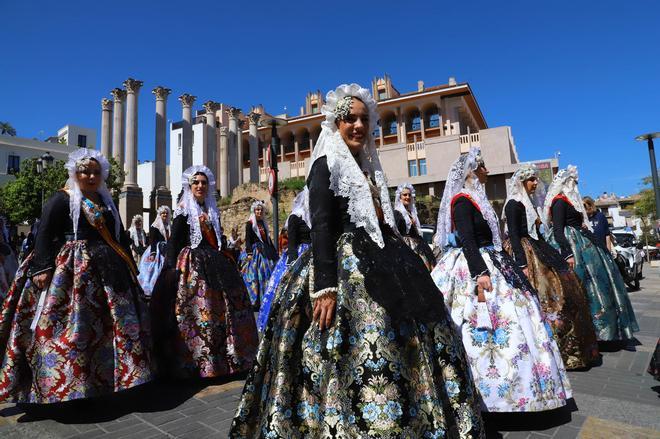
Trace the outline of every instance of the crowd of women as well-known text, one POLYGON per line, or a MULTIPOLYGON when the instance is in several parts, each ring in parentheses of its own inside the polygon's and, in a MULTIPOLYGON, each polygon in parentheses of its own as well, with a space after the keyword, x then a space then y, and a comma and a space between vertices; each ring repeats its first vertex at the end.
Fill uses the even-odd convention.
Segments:
MULTIPOLYGON (((287 221, 288 247, 279 258, 270 236, 263 202, 253 202, 245 228, 245 250, 235 228, 228 239, 223 235, 215 198, 215 176, 206 166, 192 166, 182 174, 183 191, 173 210, 161 206, 147 234, 138 215, 126 233, 105 183, 110 165, 98 151, 79 149, 68 160, 69 181, 45 205, 34 249, 22 262, 4 295, 0 317, 0 400, 43 404, 106 395, 148 382, 157 377, 224 377, 246 372, 247 379, 231 429, 231 437, 483 437, 483 412, 537 412, 563 407, 572 396, 566 369, 588 369, 599 357, 598 342, 626 342, 639 329, 622 279, 609 254, 594 238, 579 192, 577 168, 561 169, 548 189, 540 192, 538 172, 533 165, 521 165, 511 178, 502 215, 499 219, 486 194, 487 167, 477 147, 460 156, 450 168, 439 210, 433 251, 422 238, 413 185, 398 186, 393 206, 371 134, 377 123, 376 103, 367 90, 351 83, 328 93, 322 112, 325 118, 313 155, 305 188, 295 199, 287 221)), ((650 368, 658 374, 657 356, 650 368)))

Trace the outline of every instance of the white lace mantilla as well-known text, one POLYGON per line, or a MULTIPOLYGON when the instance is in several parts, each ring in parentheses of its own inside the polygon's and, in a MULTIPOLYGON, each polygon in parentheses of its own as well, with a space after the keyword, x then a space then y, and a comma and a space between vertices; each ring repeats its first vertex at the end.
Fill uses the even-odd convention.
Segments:
POLYGON ((526 221, 529 235, 534 239, 539 240, 535 221, 540 220, 536 207, 524 187, 523 182, 532 177, 538 177, 538 170, 534 164, 525 164, 515 171, 507 185, 507 198, 505 201, 502 216, 505 226, 504 226, 507 231, 506 212, 506 205, 511 199, 522 203, 525 208, 526 216, 526 221))
POLYGON ((583 220, 583 224, 589 231, 593 231, 592 226, 588 218, 578 187, 578 171, 576 166, 568 165, 567 168, 560 170, 554 178, 552 183, 548 189, 546 196, 542 214, 542 219, 546 227, 551 227, 551 213, 552 201, 558 195, 563 193, 576 210, 582 214, 583 220))
POLYGON ((288 230, 288 222, 291 215, 299 216, 307 225, 311 229, 312 225, 309 210, 309 191, 306 185, 301 192, 297 194, 293 202, 292 209, 290 214, 286 221, 285 226, 288 230))
POLYGON ((415 189, 411 183, 403 183, 397 187, 395 195, 395 204, 394 209, 401 213, 406 223, 406 233, 409 233, 413 222, 417 229, 418 233, 421 233, 421 228, 416 207, 415 189), (404 189, 409 189, 411 196, 410 205, 409 209, 406 208, 401 200, 401 194, 404 189))

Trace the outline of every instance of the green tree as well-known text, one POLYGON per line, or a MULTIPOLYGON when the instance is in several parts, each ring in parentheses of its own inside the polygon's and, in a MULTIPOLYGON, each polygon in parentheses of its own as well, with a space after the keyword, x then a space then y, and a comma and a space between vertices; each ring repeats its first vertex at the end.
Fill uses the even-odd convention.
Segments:
POLYGON ((642 183, 643 189, 639 192, 640 198, 635 202, 634 207, 636 215, 641 218, 656 217, 655 194, 652 185, 652 178, 648 176, 642 179, 642 183))
MULTIPOLYGON (((44 202, 65 185, 68 175, 67 171, 64 166, 64 161, 58 160, 51 166, 43 170, 42 174, 37 173, 37 158, 32 158, 23 161, 19 171, 14 175, 15 179, 9 182, 5 186, 0 188, 0 209, 5 212, 11 222, 15 224, 26 221, 30 224, 41 215, 42 201, 42 193, 44 202)), ((116 203, 121 189, 121 185, 125 174, 114 159, 110 158, 111 167, 109 177, 106 182, 116 203)))
POLYGON ((13 127, 9 122, 1 122, 0 120, 0 134, 4 135, 15 136, 17 135, 16 131, 13 127))

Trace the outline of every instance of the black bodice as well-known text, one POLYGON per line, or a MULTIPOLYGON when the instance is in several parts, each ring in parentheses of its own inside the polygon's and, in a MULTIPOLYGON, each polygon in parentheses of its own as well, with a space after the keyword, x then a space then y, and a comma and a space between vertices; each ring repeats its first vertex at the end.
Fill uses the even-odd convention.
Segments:
POLYGON ((406 231, 406 223, 404 215, 398 210, 394 210, 394 214, 395 222, 397 229, 402 236, 407 236, 415 238, 421 238, 420 234, 414 222, 413 221, 411 225, 410 230, 406 231))
MULTIPOLYGON (((190 227, 187 222, 189 216, 185 215, 179 215, 172 221, 171 228, 171 236, 167 248, 167 264, 170 268, 174 268, 179 254, 183 248, 190 245, 190 227)), ((207 248, 213 248, 213 247, 202 233, 202 239, 198 247, 207 248)), ((215 233, 212 228, 212 226, 210 226, 213 233, 215 233)))
POLYGON ((164 237, 160 231, 160 230, 155 227, 151 226, 149 230, 149 237, 148 237, 150 245, 150 252, 155 252, 158 244, 159 243, 167 240, 164 237))
POLYGON ((575 209, 570 203, 561 198, 558 198, 552 201, 551 210, 553 229, 553 234, 556 241, 560 246, 562 258, 563 257, 567 259, 573 256, 572 250, 565 234, 565 226, 571 226, 581 231, 583 223, 583 215, 575 209))
POLYGON ((527 261, 525 253, 521 243, 521 238, 530 238, 527 222, 526 213, 526 209, 523 203, 515 200, 509 200, 505 206, 505 210, 508 233, 516 263, 522 268, 526 267, 527 261))
MULTIPOLYGON (((31 264, 30 273, 34 274, 53 269, 55 264, 55 258, 66 241, 73 239, 73 223, 70 217, 70 196, 64 191, 57 191, 48 201, 43 209, 38 233, 36 238, 34 250, 35 254, 31 264)), ((78 239, 104 241, 97 230, 87 221, 81 208, 80 216, 78 222, 78 239)), ((103 217, 110 233, 114 238, 115 224, 114 217, 109 209, 104 209, 103 217)), ((130 242, 120 223, 120 240, 125 249, 129 248, 130 242)), ((106 206, 101 202, 102 208, 106 206)))
POLYGON ((493 240, 492 233, 488 224, 479 209, 475 206, 471 200, 464 196, 460 196, 452 203, 452 216, 455 229, 457 233, 457 243, 462 249, 467 261, 471 276, 475 277, 489 272, 479 250, 482 247, 493 246, 493 240))
POLYGON ((288 243, 287 254, 288 262, 290 263, 296 260, 298 255, 298 248, 302 243, 311 244, 311 231, 303 219, 296 215, 290 215, 288 219, 288 243))

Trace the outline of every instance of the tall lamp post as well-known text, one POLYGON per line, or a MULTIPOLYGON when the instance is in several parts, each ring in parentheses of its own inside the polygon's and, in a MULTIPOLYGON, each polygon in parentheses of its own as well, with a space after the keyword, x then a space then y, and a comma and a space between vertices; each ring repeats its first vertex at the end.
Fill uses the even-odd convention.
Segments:
POLYGON ((656 219, 660 218, 660 185, 659 183, 657 167, 655 155, 653 139, 660 137, 660 132, 654 132, 641 135, 636 137, 635 140, 640 141, 647 141, 648 148, 652 175, 652 181, 655 198, 655 203, 656 213, 655 217, 656 219))
MULTIPOLYGON (((36 162, 37 172, 40 176, 53 164, 54 158, 48 151, 38 158, 36 162)), ((41 199, 41 203, 42 209, 44 204, 44 191, 43 180, 42 178, 41 199)))
POLYGON ((279 216, 278 193, 278 180, 277 176, 278 172, 277 157, 280 146, 280 140, 277 131, 277 127, 288 125, 286 120, 273 117, 262 117, 259 123, 263 126, 271 126, 271 141, 266 152, 267 159, 270 169, 268 181, 268 185, 273 208, 273 226, 274 244, 277 252, 279 253, 279 216))

